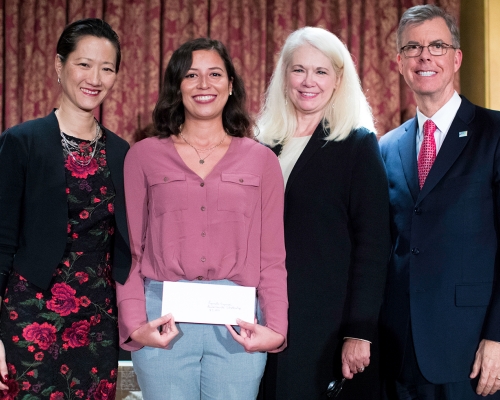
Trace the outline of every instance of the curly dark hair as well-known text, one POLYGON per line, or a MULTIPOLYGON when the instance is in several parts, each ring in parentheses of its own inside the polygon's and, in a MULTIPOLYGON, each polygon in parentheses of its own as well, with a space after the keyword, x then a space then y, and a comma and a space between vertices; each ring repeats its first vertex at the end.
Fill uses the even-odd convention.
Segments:
POLYGON ((156 131, 155 136, 166 137, 179 134, 181 125, 185 122, 185 112, 180 88, 181 83, 192 64, 192 52, 199 50, 213 50, 217 52, 223 61, 228 75, 229 80, 232 84, 232 93, 224 107, 222 115, 223 127, 228 134, 235 137, 254 137, 251 129, 252 121, 246 109, 246 94, 243 81, 237 73, 226 48, 220 41, 207 38, 198 38, 189 41, 180 46, 172 55, 165 72, 164 82, 160 92, 158 101, 153 112, 153 120, 156 131))

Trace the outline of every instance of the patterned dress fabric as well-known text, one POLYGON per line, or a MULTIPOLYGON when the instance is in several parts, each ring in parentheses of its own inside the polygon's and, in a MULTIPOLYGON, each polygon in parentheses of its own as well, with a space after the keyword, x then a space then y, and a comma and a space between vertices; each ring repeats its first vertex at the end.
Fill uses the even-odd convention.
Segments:
MULTIPOLYGON (((115 399, 118 360, 117 313, 114 282, 111 277, 110 246, 114 231, 114 200, 115 192, 106 160, 105 137, 99 139, 94 157, 86 167, 78 164, 70 154, 64 153, 67 188, 68 209, 67 244, 63 258, 55 270, 53 281, 47 290, 40 289, 15 272, 11 273, 2 306, 0 319, 1 337, 5 347, 9 376, 7 382, 10 391, 0 391, 0 399, 38 400, 89 399, 115 399)), ((87 142, 67 136, 67 139, 78 142, 81 151, 73 153, 77 160, 94 149, 86 148, 87 142)))

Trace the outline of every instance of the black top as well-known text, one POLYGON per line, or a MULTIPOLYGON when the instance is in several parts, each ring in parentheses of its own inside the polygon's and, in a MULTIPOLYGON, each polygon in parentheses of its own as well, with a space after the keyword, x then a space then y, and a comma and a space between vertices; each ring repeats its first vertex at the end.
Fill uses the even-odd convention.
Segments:
MULTIPOLYGON (((64 163, 59 125, 54 111, 46 117, 26 122, 8 129, 0 137, 0 294, 3 295, 9 272, 12 267, 24 277, 37 286, 46 289, 50 283, 54 271, 63 256, 67 238, 68 209, 64 163)), ((112 248, 113 266, 113 278, 123 284, 128 276, 131 260, 126 219, 123 183, 123 161, 129 147, 127 142, 103 127, 106 137, 107 162, 116 194, 114 205, 115 209, 116 229, 112 248)))
MULTIPOLYGON (((278 399, 317 399, 341 367, 340 350, 345 336, 375 341, 379 309, 382 301, 386 275, 386 266, 390 250, 389 205, 387 179, 375 135, 365 129, 356 129, 343 141, 325 141, 324 126, 319 125, 294 166, 286 185, 284 218, 289 302, 289 329, 288 348, 276 355, 270 355, 269 371, 277 361, 277 388, 266 386, 266 397, 271 392, 276 393, 278 399)), ((353 398, 369 399, 374 388, 368 386, 365 392, 353 398)), ((354 385, 359 385, 361 377, 355 376, 354 385)), ((278 154, 281 149, 277 145, 273 150, 278 154)), ((267 398, 275 398, 273 393, 267 398)))

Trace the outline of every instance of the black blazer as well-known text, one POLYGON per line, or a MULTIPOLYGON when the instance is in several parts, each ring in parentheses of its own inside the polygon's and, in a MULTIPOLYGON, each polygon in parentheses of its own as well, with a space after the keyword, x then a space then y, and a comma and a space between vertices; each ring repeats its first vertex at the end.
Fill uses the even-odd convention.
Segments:
POLYGON ((393 252, 389 266, 387 287, 382 317, 387 353, 391 375, 398 375, 402 365, 406 339, 411 324, 416 357, 422 373, 426 379, 435 384, 463 381, 468 379, 479 343, 483 338, 500 342, 500 289, 498 278, 500 271, 500 255, 498 250, 500 221, 500 112, 488 110, 474 105, 462 96, 462 102, 421 191, 418 187, 416 145, 417 118, 412 119, 386 135, 379 141, 389 180, 393 242, 393 252))
MULTIPOLYGON (((375 135, 364 128, 355 130, 343 142, 325 141, 325 131, 321 123, 316 129, 292 170, 286 185, 284 219, 289 305, 289 325, 288 348, 276 355, 270 355, 269 371, 277 367, 277 385, 266 383, 266 393, 275 392, 278 399, 318 399, 335 375, 339 377, 341 364, 340 350, 345 336, 375 341, 379 311, 382 301, 390 248, 389 217, 389 204, 386 175, 375 135)), ((357 399, 369 399, 375 387, 365 383, 365 392, 355 394, 351 388, 344 390, 357 399)), ((362 386, 367 374, 355 378, 353 386, 362 386)), ((278 155, 282 146, 275 146, 273 150, 278 155)), ((375 372, 376 367, 372 365, 370 372, 375 372)))
MULTIPOLYGON (((55 269, 61 261, 66 246, 68 211, 65 174, 59 125, 54 111, 46 117, 22 123, 7 130, 0 136, 0 296, 3 296, 11 267, 32 283, 43 289, 48 288, 55 269)), ((128 276, 131 261, 126 218, 123 182, 123 162, 129 147, 128 143, 105 128, 107 161, 116 192, 115 205, 116 227, 113 246, 113 278, 123 284, 128 276)))

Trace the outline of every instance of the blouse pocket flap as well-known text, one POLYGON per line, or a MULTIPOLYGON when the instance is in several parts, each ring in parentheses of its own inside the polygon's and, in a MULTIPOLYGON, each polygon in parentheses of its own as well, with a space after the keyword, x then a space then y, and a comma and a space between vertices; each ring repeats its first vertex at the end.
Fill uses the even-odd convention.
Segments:
POLYGON ((260 186, 260 177, 255 175, 249 174, 241 174, 225 173, 221 173, 221 180, 224 182, 229 182, 234 183, 245 186, 253 186, 257 187, 260 186))
POLYGON ((165 172, 163 173, 156 173, 149 176, 147 178, 149 186, 153 186, 159 184, 163 184, 176 181, 185 181, 186 177, 184 173, 176 172, 165 172))

